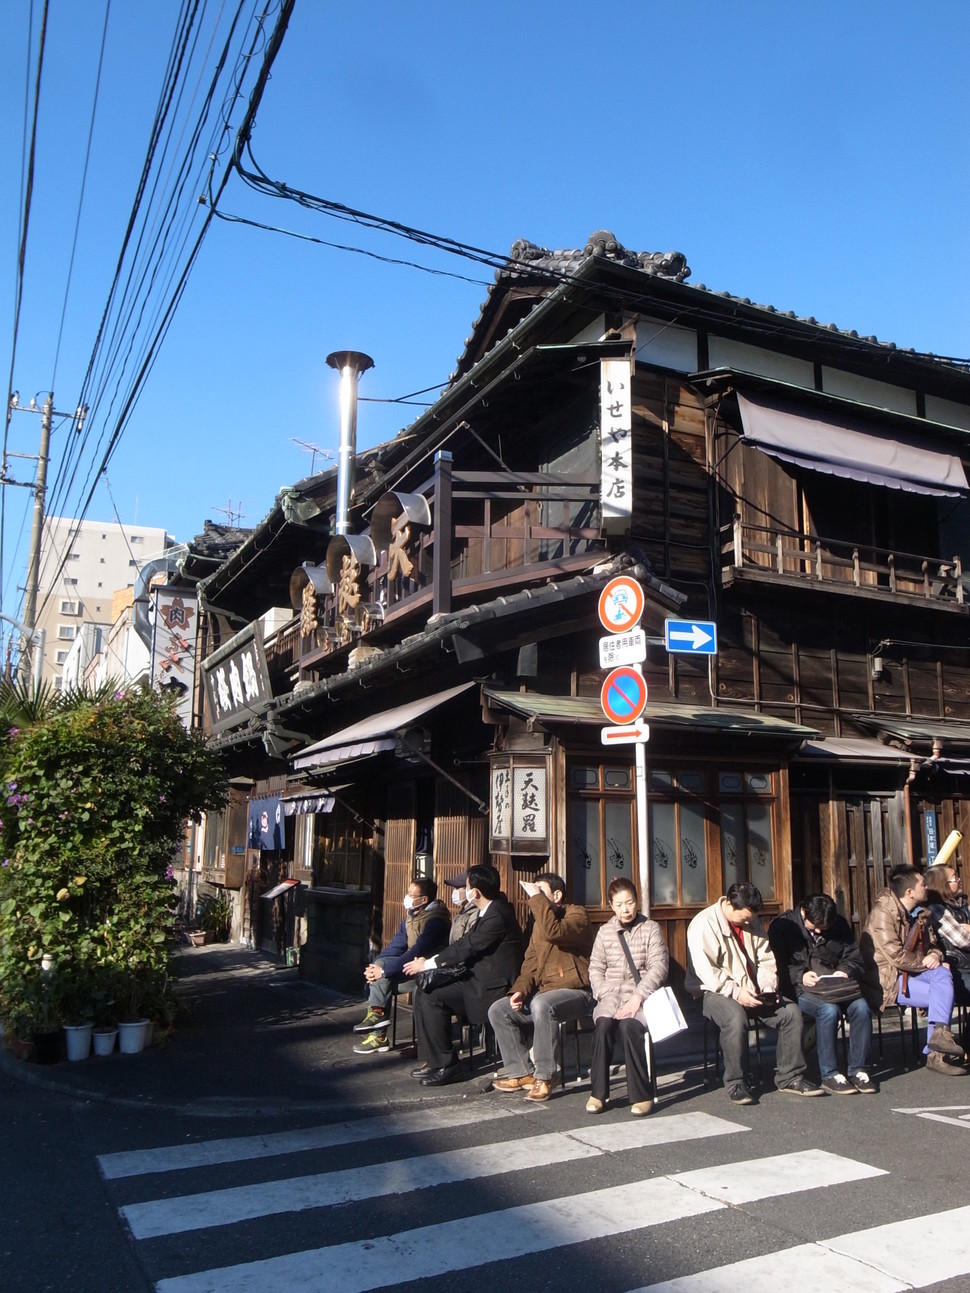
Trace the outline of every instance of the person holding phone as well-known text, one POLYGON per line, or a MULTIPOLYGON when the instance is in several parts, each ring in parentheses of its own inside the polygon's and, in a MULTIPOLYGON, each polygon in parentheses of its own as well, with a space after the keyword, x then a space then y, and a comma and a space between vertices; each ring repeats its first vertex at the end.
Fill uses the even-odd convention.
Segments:
POLYGON ((776 961, 758 914, 764 903, 758 887, 742 881, 731 885, 726 894, 694 917, 688 928, 688 968, 685 984, 688 991, 701 997, 703 1015, 718 1027, 724 1061, 724 1079, 730 1101, 741 1106, 754 1103, 755 1097, 745 1077, 745 1054, 748 1036, 748 1012, 757 1011, 760 1023, 777 1030, 775 1082, 779 1092, 807 1097, 824 1095, 823 1089, 805 1077, 806 1062, 802 1046, 803 1019, 797 1003, 779 998, 776 961))
POLYGON ((785 992, 797 1001, 802 1014, 815 1019, 817 1052, 822 1088, 831 1095, 875 1094, 877 1088, 868 1074, 872 1036, 872 1013, 860 986, 866 972, 862 955, 846 919, 838 913, 834 899, 823 893, 805 898, 799 905, 773 920, 767 936, 776 958, 785 992), (839 1021, 844 1012, 849 1025, 848 1072, 845 1076, 838 1069, 836 1038, 839 1021))

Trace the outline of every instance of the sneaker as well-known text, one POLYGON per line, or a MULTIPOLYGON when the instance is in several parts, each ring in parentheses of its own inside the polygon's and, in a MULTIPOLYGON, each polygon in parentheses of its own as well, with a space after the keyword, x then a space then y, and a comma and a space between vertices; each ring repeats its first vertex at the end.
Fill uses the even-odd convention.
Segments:
POLYGON ((754 1098, 753 1094, 745 1082, 741 1081, 731 1086, 728 1090, 728 1098, 733 1104, 740 1105, 750 1105, 754 1103, 754 1098))
POLYGON ((390 1022, 383 1011, 369 1008, 362 1021, 354 1026, 353 1031, 358 1032, 370 1033, 378 1029, 387 1028, 390 1022))
POLYGON ((872 1081, 867 1072, 861 1070, 849 1075, 849 1079, 858 1092, 866 1094, 873 1094, 877 1092, 877 1088, 874 1082, 872 1081))
POLYGON ((928 1040, 927 1044, 929 1051, 947 1055, 958 1063, 966 1063, 966 1056, 962 1046, 957 1042, 949 1028, 942 1025, 938 1025, 933 1028, 932 1034, 928 1040))
POLYGON ((821 1083, 822 1089, 829 1094, 838 1095, 857 1094, 857 1087, 839 1072, 823 1079, 821 1083))
POLYGON ((360 1054, 384 1053, 390 1051, 390 1043, 384 1030, 372 1032, 360 1042, 353 1047, 353 1053, 360 1054))
POLYGON ((969 1068, 961 1064, 948 1060, 946 1056, 932 1050, 926 1057, 926 1068, 930 1071, 949 1076, 966 1076, 969 1068))
POLYGON ((822 1088, 804 1077, 800 1076, 788 1083, 777 1088, 780 1092, 806 1097, 820 1096, 825 1093, 822 1088))

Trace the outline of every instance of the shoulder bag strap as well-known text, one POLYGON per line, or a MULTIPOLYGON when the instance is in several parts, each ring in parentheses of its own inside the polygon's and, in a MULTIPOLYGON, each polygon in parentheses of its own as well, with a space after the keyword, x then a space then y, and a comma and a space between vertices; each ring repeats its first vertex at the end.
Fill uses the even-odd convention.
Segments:
POLYGON ((626 930, 619 928, 618 933, 619 942, 634 978, 635 983, 639 985, 641 975, 635 964, 629 946, 625 937, 626 930))

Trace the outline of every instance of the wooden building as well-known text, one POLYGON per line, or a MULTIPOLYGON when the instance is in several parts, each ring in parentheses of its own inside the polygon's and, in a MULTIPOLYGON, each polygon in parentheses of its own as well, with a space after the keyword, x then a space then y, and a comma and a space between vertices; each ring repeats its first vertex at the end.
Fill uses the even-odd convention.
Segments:
POLYGON ((632 252, 600 232, 581 251, 553 252, 518 242, 490 292, 451 382, 438 402, 396 439, 358 459, 348 531, 336 534, 334 471, 288 489, 247 543, 205 583, 208 726, 252 800, 273 793, 293 809, 285 845, 273 856, 253 848, 245 868, 258 888, 289 876, 307 881, 306 972, 349 985, 379 937, 398 922, 407 879, 416 867, 443 878, 491 858, 515 899, 519 879, 547 866, 565 875, 572 897, 604 919, 606 886, 615 874, 636 878, 682 973, 688 919, 738 878, 758 883, 770 913, 824 888, 858 927, 892 864, 929 861, 951 828, 966 829, 970 739, 970 648, 963 562, 969 543, 970 378, 965 364, 918 353, 690 284, 684 256, 632 252), (635 574, 647 594, 642 624, 648 638, 647 857, 638 856, 633 747, 604 748, 597 601, 607 582, 620 571, 635 574), (717 623, 717 655, 669 654, 661 644, 667 617, 717 623), (259 619, 275 609, 276 628, 263 635, 259 619), (250 686, 229 689, 232 668, 250 686))

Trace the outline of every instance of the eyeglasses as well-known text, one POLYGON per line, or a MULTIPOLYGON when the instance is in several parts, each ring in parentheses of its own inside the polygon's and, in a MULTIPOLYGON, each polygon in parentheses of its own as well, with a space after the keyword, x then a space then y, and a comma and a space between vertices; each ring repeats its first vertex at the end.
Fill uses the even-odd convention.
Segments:
POLYGON ((959 877, 955 876, 948 879, 947 883, 951 885, 959 885, 960 883, 959 877))

